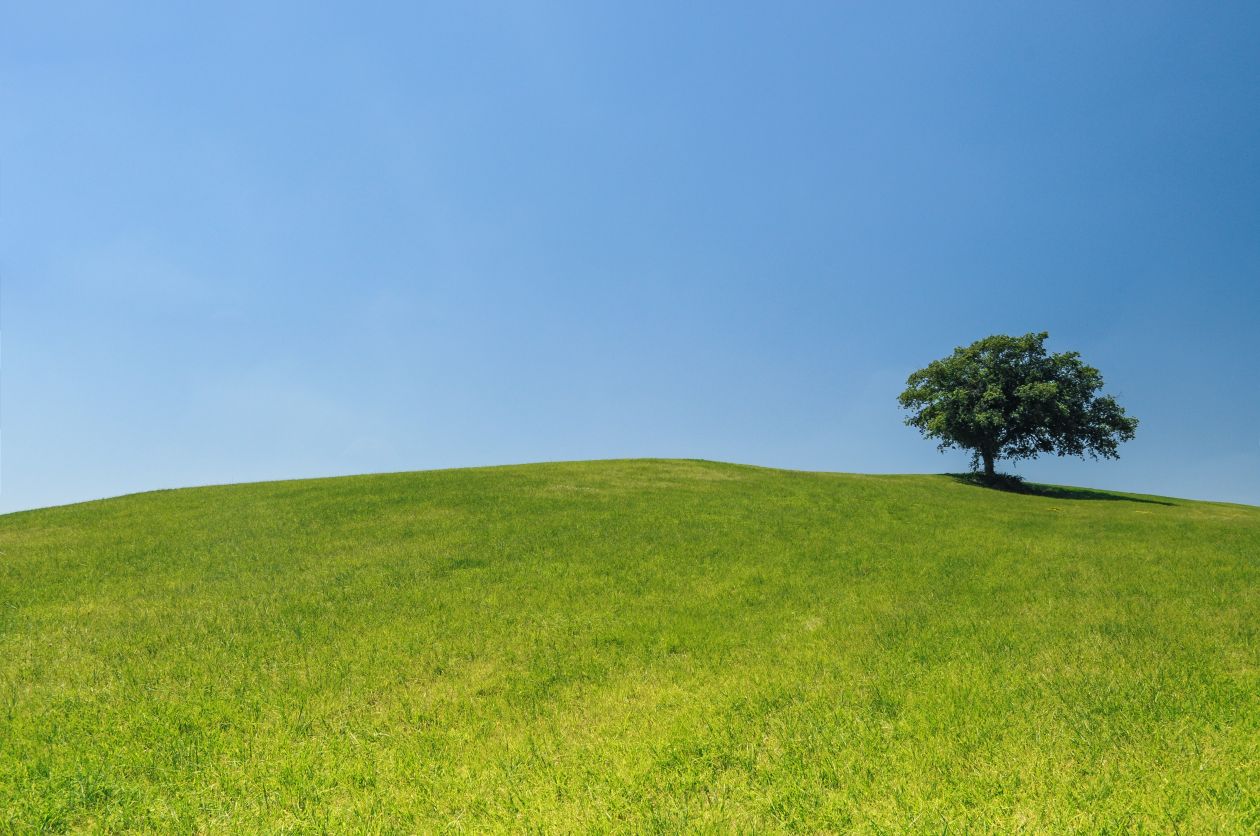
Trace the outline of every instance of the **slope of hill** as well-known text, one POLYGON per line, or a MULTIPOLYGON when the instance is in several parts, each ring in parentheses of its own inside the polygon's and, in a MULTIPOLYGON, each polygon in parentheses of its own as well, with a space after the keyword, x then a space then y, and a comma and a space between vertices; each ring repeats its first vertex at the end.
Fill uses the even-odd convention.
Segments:
POLYGON ((943 476, 866 476, 793 472, 697 461, 630 460, 397 474, 157 492, 0 517, 0 828, 300 831, 545 829, 554 830, 1162 830, 1255 832, 1260 817, 1260 508, 1067 490, 1024 496, 983 489, 943 476))

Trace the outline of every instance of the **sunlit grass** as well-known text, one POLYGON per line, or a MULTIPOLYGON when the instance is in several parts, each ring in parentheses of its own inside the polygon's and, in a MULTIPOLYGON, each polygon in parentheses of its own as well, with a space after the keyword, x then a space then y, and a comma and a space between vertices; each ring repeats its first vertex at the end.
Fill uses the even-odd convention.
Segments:
POLYGON ((1260 819, 1260 508, 1079 492, 1003 493, 942 476, 857 476, 799 473, 704 462, 619 461, 417 473, 157 492, 0 518, 0 830, 407 831, 952 830, 1256 832, 1260 819))

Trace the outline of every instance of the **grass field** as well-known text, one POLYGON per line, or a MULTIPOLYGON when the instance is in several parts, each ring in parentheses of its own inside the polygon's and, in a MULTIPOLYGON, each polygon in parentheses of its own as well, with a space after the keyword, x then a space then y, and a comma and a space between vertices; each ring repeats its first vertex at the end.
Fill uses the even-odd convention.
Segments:
POLYGON ((1024 496, 981 488, 944 476, 865 476, 792 472, 697 461, 633 460, 412 473, 157 492, 0 517, 0 829, 294 832, 571 831, 1109 831, 1256 832, 1260 827, 1260 508, 1066 490, 1024 496))

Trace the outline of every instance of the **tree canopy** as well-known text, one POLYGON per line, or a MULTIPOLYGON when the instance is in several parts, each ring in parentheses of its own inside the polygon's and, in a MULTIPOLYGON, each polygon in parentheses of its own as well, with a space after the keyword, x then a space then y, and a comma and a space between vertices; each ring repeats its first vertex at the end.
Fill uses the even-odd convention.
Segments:
POLYGON ((1044 453, 1099 458, 1116 458, 1119 443, 1133 439, 1138 423, 1111 396, 1098 394, 1104 383, 1099 370, 1083 363, 1078 352, 1048 353, 1044 347, 1047 331, 1020 336, 994 335, 977 341, 911 374, 898 401, 910 413, 905 422, 921 431, 925 437, 937 440, 939 449, 958 448, 972 451, 972 469, 983 463, 985 476, 995 476, 994 461, 1028 459, 1044 453))

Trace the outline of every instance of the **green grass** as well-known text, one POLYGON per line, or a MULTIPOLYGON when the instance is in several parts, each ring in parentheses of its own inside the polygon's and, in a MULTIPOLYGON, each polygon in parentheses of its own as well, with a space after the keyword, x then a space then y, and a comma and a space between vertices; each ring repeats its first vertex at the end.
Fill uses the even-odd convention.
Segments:
POLYGON ((1257 832, 1260 821, 1260 508, 1057 489, 1038 494, 1001 493, 942 476, 865 476, 792 472, 707 462, 639 460, 442 471, 166 491, 0 516, 0 830, 321 831, 1079 831, 1257 832))

